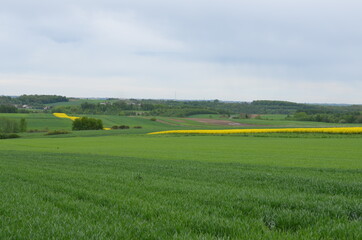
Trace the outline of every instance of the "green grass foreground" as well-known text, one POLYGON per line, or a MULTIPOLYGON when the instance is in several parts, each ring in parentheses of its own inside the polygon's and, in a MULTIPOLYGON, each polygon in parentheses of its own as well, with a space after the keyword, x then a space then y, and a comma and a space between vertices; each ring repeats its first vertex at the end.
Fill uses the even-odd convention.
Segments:
POLYGON ((50 137, 1 140, 0 145, 0 239, 362 239, 362 148, 362 138, 356 137, 321 138, 311 137, 302 138, 227 136, 149 136, 141 135, 85 136, 79 137, 50 137))

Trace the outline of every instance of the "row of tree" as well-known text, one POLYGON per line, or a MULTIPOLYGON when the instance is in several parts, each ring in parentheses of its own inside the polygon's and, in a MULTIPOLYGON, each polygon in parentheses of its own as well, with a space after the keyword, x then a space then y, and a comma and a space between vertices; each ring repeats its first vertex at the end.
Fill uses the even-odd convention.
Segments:
MULTIPOLYGON (((26 119, 22 118, 18 121, 12 119, 1 117, 0 120, 0 133, 3 137, 5 135, 3 134, 13 133, 26 132, 27 130, 27 124, 26 119)), ((75 130, 98 130, 103 129, 103 125, 102 120, 98 119, 85 117, 80 117, 82 118, 75 119, 73 122, 72 129, 75 130)))
POLYGON ((21 121, 12 120, 14 119, 5 118, 1 117, 3 118, 0 118, 0 133, 11 133, 26 132, 27 128, 27 123, 25 119, 23 118, 19 120, 21 121))
POLYGON ((18 111, 18 110, 15 106, 7 104, 4 104, 0 105, 0 113, 17 113, 18 111))
POLYGON ((98 103, 89 103, 87 102, 83 103, 79 106, 61 106, 53 108, 51 112, 62 112, 70 114, 99 114, 122 115, 136 115, 143 114, 141 115, 164 116, 171 116, 184 117, 196 114, 210 114, 227 113, 223 110, 214 110, 208 107, 201 108, 197 106, 181 105, 175 105, 177 106, 162 104, 136 103, 132 102, 131 103, 124 101, 118 101, 111 103, 104 104, 98 103))

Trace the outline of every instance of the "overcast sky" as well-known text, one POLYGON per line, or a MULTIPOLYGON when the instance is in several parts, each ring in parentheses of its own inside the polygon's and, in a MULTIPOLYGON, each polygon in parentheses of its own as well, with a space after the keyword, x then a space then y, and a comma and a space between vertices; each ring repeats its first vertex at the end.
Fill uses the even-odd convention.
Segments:
POLYGON ((76 97, 101 97, 179 99, 212 99, 246 101, 261 99, 280 100, 314 103, 353 103, 362 104, 362 13, 362 1, 356 0, 158 0, 56 0, 0 0, 0 95, 41 94, 57 94, 76 97))

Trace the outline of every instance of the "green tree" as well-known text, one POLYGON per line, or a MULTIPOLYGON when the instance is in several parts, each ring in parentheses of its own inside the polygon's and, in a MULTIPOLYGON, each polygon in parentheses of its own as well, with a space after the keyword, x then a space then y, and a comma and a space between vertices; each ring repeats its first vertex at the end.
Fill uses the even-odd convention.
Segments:
POLYGON ((27 123, 25 118, 21 118, 20 123, 20 124, 19 128, 20 132, 26 132, 27 128, 27 123))
POLYGON ((6 118, 0 118, 0 133, 15 133, 19 132, 19 125, 17 121, 6 118))
POLYGON ((17 113, 18 111, 16 107, 11 105, 7 105, 3 104, 5 105, 0 105, 0 113, 17 113))

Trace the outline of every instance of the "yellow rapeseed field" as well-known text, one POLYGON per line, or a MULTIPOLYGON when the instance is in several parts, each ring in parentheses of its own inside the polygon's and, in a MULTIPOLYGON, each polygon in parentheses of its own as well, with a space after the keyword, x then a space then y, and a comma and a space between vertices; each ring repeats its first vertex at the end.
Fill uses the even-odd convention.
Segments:
POLYGON ((80 117, 68 116, 67 114, 63 113, 53 113, 54 116, 60 118, 67 118, 72 120, 73 122, 76 118, 77 119, 80 117))
POLYGON ((148 134, 232 134, 255 133, 333 133, 354 134, 358 134, 362 133, 362 127, 337 127, 333 128, 287 128, 265 129, 237 129, 215 130, 175 130, 154 132, 148 134))

